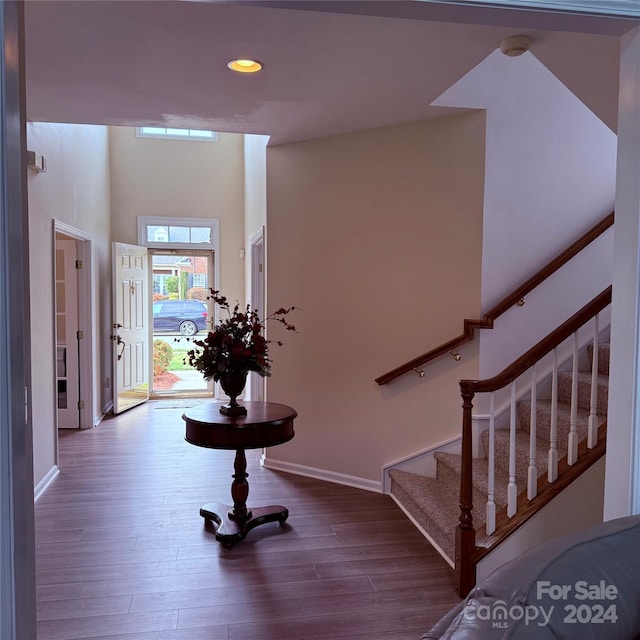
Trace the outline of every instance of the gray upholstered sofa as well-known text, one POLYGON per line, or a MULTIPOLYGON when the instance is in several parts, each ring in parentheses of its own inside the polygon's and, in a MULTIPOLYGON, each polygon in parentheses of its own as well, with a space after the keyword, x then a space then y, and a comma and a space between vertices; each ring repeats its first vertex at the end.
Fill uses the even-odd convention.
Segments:
POLYGON ((448 613, 433 629, 423 636, 423 640, 495 640, 499 639, 526 640, 574 639, 579 640, 640 640, 640 514, 610 521, 550 541, 538 546, 499 568, 474 588, 467 598, 448 613))

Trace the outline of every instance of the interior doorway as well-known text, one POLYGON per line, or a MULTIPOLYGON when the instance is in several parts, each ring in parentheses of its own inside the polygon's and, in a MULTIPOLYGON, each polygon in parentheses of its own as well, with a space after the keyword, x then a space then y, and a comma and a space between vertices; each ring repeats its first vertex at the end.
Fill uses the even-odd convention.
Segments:
MULTIPOLYGON (((257 310, 262 318, 266 317, 265 300, 265 258, 264 235, 264 227, 251 238, 250 251, 250 303, 252 308, 257 310)), ((265 379, 254 372, 249 375, 248 386, 249 400, 265 401, 265 379)))
POLYGON ((57 424, 59 428, 80 428, 80 379, 79 356, 78 287, 76 271, 78 263, 76 240, 58 232, 55 239, 55 319, 57 424))
POLYGON ((93 388, 91 300, 91 238, 84 233, 58 221, 54 221, 53 236, 54 252, 53 277, 55 376, 56 429, 69 429, 88 428, 93 426, 93 388))
POLYGON ((152 300, 153 370, 151 393, 156 398, 179 395, 210 395, 213 390, 213 384, 206 381, 199 372, 189 365, 187 352, 194 348, 194 341, 204 339, 212 325, 213 309, 208 299, 209 289, 214 284, 214 252, 207 250, 179 249, 150 249, 151 267, 150 271, 152 300))

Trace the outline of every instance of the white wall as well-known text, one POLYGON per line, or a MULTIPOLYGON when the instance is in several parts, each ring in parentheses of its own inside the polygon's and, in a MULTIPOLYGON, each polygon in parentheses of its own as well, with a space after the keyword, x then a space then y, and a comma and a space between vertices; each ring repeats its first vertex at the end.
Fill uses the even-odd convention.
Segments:
POLYGON ((496 375, 612 283, 614 230, 609 229, 571 261, 528 295, 523 306, 514 306, 496 320, 493 331, 479 331, 481 360, 480 374, 483 378, 496 375))
POLYGON ((424 379, 410 374, 384 387, 376 386, 374 378, 461 333, 463 317, 476 317, 480 310, 484 136, 484 113, 473 113, 267 148, 267 186, 268 290, 269 308, 294 305, 304 309, 291 318, 300 333, 284 335, 285 347, 273 346, 273 376, 267 380, 268 400, 292 405, 299 413, 294 441, 267 451, 267 464, 311 474, 324 469, 323 476, 378 489, 382 465, 459 433, 461 421, 458 379, 477 375, 476 347, 469 344, 460 363, 446 357, 428 366, 424 379))
POLYGON ((638 130, 640 114, 640 28, 623 37, 621 51, 620 80, 618 174, 616 201, 616 222, 612 312, 611 345, 605 498, 605 520, 640 512, 640 422, 638 397, 640 279, 640 141, 638 130))
POLYGON ((28 148, 46 157, 47 171, 38 175, 30 171, 28 177, 31 323, 32 358, 33 382, 34 484, 38 484, 56 464, 56 443, 55 424, 56 398, 54 356, 53 239, 53 218, 92 236, 92 267, 94 339, 93 350, 93 390, 94 406, 99 410, 107 404, 108 394, 102 383, 111 373, 109 330, 110 306, 110 217, 108 136, 106 127, 61 124, 29 123, 27 130, 28 148))
POLYGON ((266 146, 269 140, 269 136, 253 135, 245 135, 244 140, 244 197, 245 207, 244 230, 245 239, 244 244, 246 251, 245 291, 249 297, 251 282, 251 254, 250 247, 252 238, 266 226, 266 146))
MULTIPOLYGON (((530 52, 512 59, 496 50, 434 102, 441 106, 482 108, 487 110, 486 172, 484 204, 482 275, 482 307, 485 312, 532 275, 613 209, 615 189, 616 136, 542 64, 530 52)), ((494 375, 538 341, 612 282, 613 234, 591 248, 578 264, 570 266, 528 297, 525 307, 512 310, 512 322, 505 317, 499 323, 499 330, 480 332, 480 371, 483 378, 494 375)))
POLYGON ((218 142, 151 139, 136 137, 134 127, 110 127, 112 227, 113 241, 137 244, 137 216, 154 216, 220 218, 220 266, 219 281, 225 295, 231 299, 244 300, 244 262, 240 255, 244 242, 244 144, 242 135, 220 133, 218 142))
MULTIPOLYGON (((260 316, 264 318, 266 305, 266 219, 266 147, 270 136, 252 135, 244 135, 244 191, 245 213, 244 221, 245 239, 245 287, 246 301, 258 310, 260 316), (255 252, 252 242, 256 243, 255 252)), ((245 399, 257 400, 265 398, 265 380, 254 372, 249 375, 244 395, 245 399)))

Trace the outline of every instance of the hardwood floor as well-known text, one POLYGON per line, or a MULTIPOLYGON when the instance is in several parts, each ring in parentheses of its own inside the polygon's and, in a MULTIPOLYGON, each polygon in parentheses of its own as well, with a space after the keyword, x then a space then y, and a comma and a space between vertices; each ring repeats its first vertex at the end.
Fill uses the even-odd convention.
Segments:
POLYGON ((224 550, 199 515, 199 506, 210 501, 229 502, 234 453, 197 448, 184 442, 183 410, 198 401, 155 401, 103 421, 99 427, 84 431, 60 431, 60 474, 36 504, 38 640, 74 640, 88 638, 107 640, 382 640, 416 640, 458 601, 452 587, 452 572, 388 496, 260 468, 258 450, 247 451, 250 491, 248 504, 283 504, 291 513, 283 527, 275 523, 259 526, 231 550, 224 550))

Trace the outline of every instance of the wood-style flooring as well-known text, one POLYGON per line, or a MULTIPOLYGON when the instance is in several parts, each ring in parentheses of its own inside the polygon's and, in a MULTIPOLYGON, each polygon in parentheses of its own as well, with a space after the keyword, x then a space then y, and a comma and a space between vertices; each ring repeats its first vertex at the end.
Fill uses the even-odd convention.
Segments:
POLYGON ((229 502, 234 452, 198 448, 184 442, 183 408, 201 401, 152 401, 117 417, 106 418, 95 430, 59 432, 60 474, 36 503, 38 640, 74 640, 88 638, 104 640, 416 640, 458 601, 452 586, 452 572, 388 496, 261 468, 258 450, 247 451, 250 490, 248 505, 283 504, 291 512, 286 524, 269 523, 255 529, 233 549, 226 550, 214 539, 214 529, 199 516, 199 506, 210 501, 229 502))

